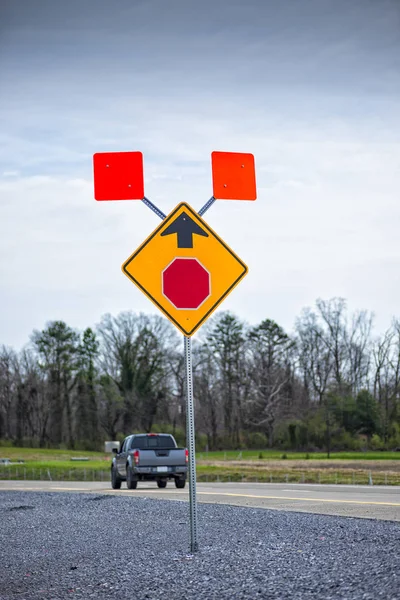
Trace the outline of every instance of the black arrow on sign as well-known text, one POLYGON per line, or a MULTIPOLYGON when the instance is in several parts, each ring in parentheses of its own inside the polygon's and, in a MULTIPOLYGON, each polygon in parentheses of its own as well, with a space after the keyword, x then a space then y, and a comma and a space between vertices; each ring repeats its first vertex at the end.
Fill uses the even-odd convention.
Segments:
POLYGON ((177 233, 177 244, 178 248, 193 248, 193 235, 195 234, 207 237, 210 235, 205 231, 194 221, 191 218, 186 212, 182 212, 160 235, 164 236, 177 233))

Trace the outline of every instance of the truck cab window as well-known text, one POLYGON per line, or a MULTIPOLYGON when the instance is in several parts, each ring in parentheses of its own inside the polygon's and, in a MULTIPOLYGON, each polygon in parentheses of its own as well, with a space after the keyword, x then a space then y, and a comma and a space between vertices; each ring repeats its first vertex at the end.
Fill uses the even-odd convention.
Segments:
POLYGON ((131 442, 130 449, 137 449, 142 450, 140 449, 145 449, 148 447, 147 442, 147 438, 144 436, 134 436, 131 442))

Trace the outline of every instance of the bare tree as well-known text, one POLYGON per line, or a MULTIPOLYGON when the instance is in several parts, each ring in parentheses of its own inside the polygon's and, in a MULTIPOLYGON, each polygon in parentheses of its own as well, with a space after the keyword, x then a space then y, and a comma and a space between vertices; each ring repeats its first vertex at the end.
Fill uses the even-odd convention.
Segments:
POLYGON ((50 440, 49 436, 48 427, 51 410, 51 397, 47 390, 46 375, 39 366, 36 354, 29 348, 25 348, 21 354, 19 364, 19 376, 25 398, 24 405, 24 421, 26 425, 26 434, 30 441, 34 440, 39 442, 40 447, 44 447, 50 440))
POLYGON ((143 428, 150 431, 160 405, 166 398, 169 373, 168 355, 177 346, 177 337, 171 325, 161 317, 125 312, 115 318, 110 315, 104 316, 98 328, 101 344, 101 365, 103 370, 116 384, 124 401, 123 418, 122 428, 124 432, 129 432, 135 427, 143 428))
POLYGON ((237 445, 240 441, 240 431, 243 423, 242 404, 245 394, 246 388, 244 384, 246 380, 245 373, 245 354, 246 342, 244 332, 244 324, 228 311, 217 315, 205 329, 203 339, 213 356, 218 367, 221 384, 220 389, 223 406, 223 412, 224 428, 232 444, 237 445))
POLYGON ((15 352, 10 348, 3 345, 0 349, 0 437, 5 437, 5 439, 12 439, 12 419, 13 409, 17 401, 17 386, 16 367, 18 360, 15 352))
POLYGON ((288 414, 290 390, 290 384, 292 377, 292 358, 291 354, 294 347, 294 343, 281 327, 271 320, 264 320, 261 324, 253 328, 248 332, 249 346, 249 374, 252 384, 250 394, 246 404, 247 410, 247 423, 251 426, 266 430, 270 448, 274 443, 274 431, 277 420, 288 414))
POLYGON ((353 315, 350 329, 345 331, 345 344, 348 364, 346 378, 350 387, 351 393, 355 396, 364 388, 369 388, 369 381, 371 365, 371 335, 373 323, 373 315, 365 311, 358 311, 353 315))
POLYGON ((332 374, 331 389, 341 397, 351 394, 356 395, 362 388, 367 386, 370 367, 370 353, 371 333, 374 316, 366 311, 357 311, 352 315, 350 325, 348 321, 346 301, 342 298, 334 298, 327 301, 318 299, 316 303, 318 312, 316 317, 321 329, 320 334, 332 358, 332 374))
POLYGON ((305 372, 307 381, 310 385, 310 390, 321 406, 324 403, 331 375, 334 370, 334 361, 330 346, 326 341, 324 336, 324 332, 318 321, 317 315, 309 309, 304 309, 301 316, 296 323, 296 327, 298 338, 299 366, 305 372))
POLYGON ((390 435, 390 427, 392 423, 399 419, 400 377, 400 321, 394 320, 390 329, 386 331, 384 335, 376 341, 372 354, 375 368, 374 381, 374 395, 380 407, 382 436, 386 445, 390 435))
MULTIPOLYGON (((331 375, 335 368, 335 360, 333 354, 331 345, 326 342, 323 329, 318 322, 318 316, 309 309, 305 309, 296 323, 298 337, 299 367, 306 373, 305 378, 310 384, 310 390, 316 399, 319 405, 324 408, 326 431, 326 444, 328 456, 330 456, 331 440, 332 416, 328 393, 328 388, 331 375)), ((340 363, 336 362, 336 369, 340 363)), ((335 359, 340 360, 339 355, 335 359)))
POLYGON ((97 383, 98 371, 96 365, 99 353, 99 344, 96 335, 91 328, 87 328, 83 333, 78 349, 78 365, 77 382, 75 390, 75 426, 76 436, 85 449, 93 450, 96 445, 98 437, 98 426, 97 383))
POLYGON ((47 388, 51 410, 49 426, 49 435, 52 442, 57 444, 66 440, 70 447, 74 447, 73 414, 72 399, 71 392, 76 382, 79 335, 62 321, 55 321, 48 324, 47 328, 41 332, 34 331, 32 335, 32 343, 38 357, 40 366, 46 376, 47 388), (66 424, 66 432, 63 431, 63 424, 66 424))
POLYGON ((340 298, 334 298, 328 301, 319 299, 315 302, 322 322, 319 332, 319 336, 325 345, 330 357, 332 365, 332 374, 334 378, 339 395, 347 392, 347 382, 345 376, 348 358, 345 341, 346 335, 346 303, 344 299, 340 298))
POLYGON ((216 449, 218 445, 218 435, 220 428, 223 405, 222 401, 223 395, 222 385, 218 364, 210 347, 205 343, 198 348, 198 352, 195 353, 196 359, 196 363, 194 371, 194 383, 195 397, 197 408, 196 417, 199 427, 207 434, 207 444, 209 449, 216 449))

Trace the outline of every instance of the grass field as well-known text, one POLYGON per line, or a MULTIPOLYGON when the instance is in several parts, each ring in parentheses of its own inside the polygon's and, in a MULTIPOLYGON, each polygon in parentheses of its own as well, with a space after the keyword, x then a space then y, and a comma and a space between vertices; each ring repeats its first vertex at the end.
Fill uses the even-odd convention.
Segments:
MULTIPOLYGON (((237 451, 199 452, 195 455, 199 461, 230 461, 243 460, 247 461, 272 460, 308 460, 313 461, 352 460, 372 461, 379 460, 400 460, 400 452, 388 451, 348 452, 331 453, 329 460, 326 453, 318 452, 311 453, 276 450, 247 450, 237 451)), ((13 446, 0 446, 0 458, 8 458, 13 461, 20 459, 26 461, 68 461, 72 458, 78 458, 82 457, 89 458, 89 461, 102 461, 110 459, 110 455, 102 452, 30 448, 17 448, 13 446)))
POLYGON ((99 452, 78 451, 70 450, 46 449, 32 448, 19 448, 12 446, 0 446, 0 458, 9 458, 10 460, 41 461, 68 461, 72 458, 86 457, 90 460, 102 460, 106 455, 105 453, 99 452))
MULTIPOLYGON (((323 453, 299 453, 264 450, 257 451, 201 452, 197 453, 197 481, 240 481, 316 483, 375 484, 400 485, 400 452, 376 452, 332 453, 330 459, 323 453)), ((13 463, 24 461, 20 464, 0 465, 0 479, 88 481, 109 481, 109 475, 111 456, 100 452, 94 452, 6 447, 0 448, 0 458, 9 458, 13 463)))
POLYGON ((271 450, 247 450, 243 451, 198 452, 197 457, 201 460, 236 460, 241 459, 245 460, 274 459, 315 460, 394 460, 400 460, 400 452, 388 451, 352 452, 345 452, 331 453, 329 459, 326 453, 320 452, 307 453, 303 452, 295 452, 271 450))

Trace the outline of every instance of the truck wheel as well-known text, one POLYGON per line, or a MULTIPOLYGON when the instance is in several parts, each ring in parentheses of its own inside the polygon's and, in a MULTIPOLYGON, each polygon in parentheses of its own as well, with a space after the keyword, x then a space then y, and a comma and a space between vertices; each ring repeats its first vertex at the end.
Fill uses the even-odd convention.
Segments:
POLYGON ((175 480, 175 484, 176 488, 181 489, 185 488, 186 482, 186 478, 184 477, 180 477, 182 478, 176 478, 175 480))
POLYGON ((127 466, 126 471, 126 478, 127 488, 130 489, 136 489, 137 487, 137 483, 138 481, 136 477, 132 472, 131 466, 127 466))
POLYGON ((114 466, 111 469, 111 485, 112 489, 120 489, 121 487, 121 479, 120 479, 114 466))
POLYGON ((164 480, 161 479, 157 480, 158 489, 159 488, 166 488, 167 484, 167 480, 166 479, 164 480))

